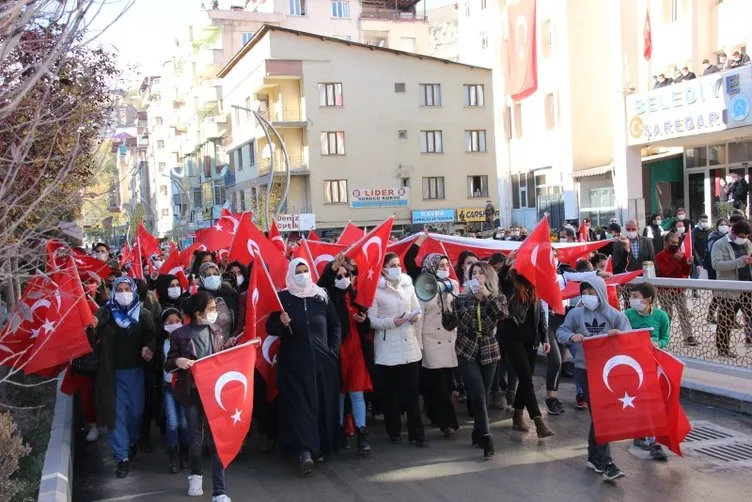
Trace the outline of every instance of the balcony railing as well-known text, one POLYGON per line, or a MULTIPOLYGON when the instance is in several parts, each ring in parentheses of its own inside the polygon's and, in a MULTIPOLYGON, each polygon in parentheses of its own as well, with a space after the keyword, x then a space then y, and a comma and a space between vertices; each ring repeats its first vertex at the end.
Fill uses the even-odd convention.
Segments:
POLYGON ((378 9, 376 10, 364 10, 361 14, 361 19, 372 20, 383 20, 399 22, 428 22, 428 19, 426 15, 416 13, 391 10, 384 10, 378 9))
POLYGON ((219 116, 205 117, 201 124, 201 133, 203 138, 207 139, 218 138, 223 136, 226 132, 227 125, 224 117, 219 116))
POLYGON ((224 188, 228 187, 233 186, 236 184, 236 174, 233 172, 228 172, 224 177, 224 188))
MULTIPOLYGON (((291 174, 305 174, 309 172, 308 161, 302 157, 291 156, 289 159, 289 163, 291 174)), ((259 163, 258 168, 259 175, 263 176, 269 173, 271 166, 271 161, 268 159, 264 159, 259 163)), ((285 173, 285 167, 282 156, 275 158, 274 165, 275 173, 285 173)))
POLYGON ((295 122, 304 122, 300 108, 284 108, 280 109, 268 110, 260 112, 262 116, 274 123, 295 122))

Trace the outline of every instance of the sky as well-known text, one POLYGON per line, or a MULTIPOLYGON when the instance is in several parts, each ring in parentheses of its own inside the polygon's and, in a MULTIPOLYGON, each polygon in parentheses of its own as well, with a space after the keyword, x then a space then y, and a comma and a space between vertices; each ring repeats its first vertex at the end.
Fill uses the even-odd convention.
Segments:
MULTIPOLYGON (((201 0, 102 0, 103 7, 91 21, 90 37, 96 36, 95 41, 117 52, 123 68, 137 64, 142 75, 157 75, 162 63, 170 57, 171 45, 176 37, 182 34, 200 9, 201 0)), ((458 0, 424 0, 428 9, 456 2, 458 0)), ((243 0, 220 0, 220 8, 227 8, 231 5, 243 4, 243 0)), ((418 4, 418 10, 422 12, 423 4, 418 4)), ((210 5, 212 0, 205 0, 205 5, 210 5)), ((310 0, 314 1, 329 1, 327 0, 310 0)))

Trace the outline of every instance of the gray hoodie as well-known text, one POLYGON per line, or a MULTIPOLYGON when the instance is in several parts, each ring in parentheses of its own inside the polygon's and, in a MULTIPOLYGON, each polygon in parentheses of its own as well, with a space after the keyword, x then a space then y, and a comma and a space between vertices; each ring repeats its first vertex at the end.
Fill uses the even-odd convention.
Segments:
MULTIPOLYGON (((602 278, 596 276, 587 279, 582 285, 589 284, 595 290, 599 300, 599 305, 597 309, 590 311, 581 305, 570 310, 567 314, 563 324, 556 330, 557 338, 560 343, 569 344, 571 337, 579 333, 586 337, 604 334, 613 329, 624 331, 632 329, 626 315, 608 304, 606 284, 602 278)), ((582 369, 586 369, 584 350, 577 350, 575 356, 575 366, 582 369)))

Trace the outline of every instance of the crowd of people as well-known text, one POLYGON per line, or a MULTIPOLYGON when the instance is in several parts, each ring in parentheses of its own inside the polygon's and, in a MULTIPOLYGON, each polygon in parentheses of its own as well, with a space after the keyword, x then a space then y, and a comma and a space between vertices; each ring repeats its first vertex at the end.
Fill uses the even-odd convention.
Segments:
MULTIPOLYGON (((401 444, 403 421, 407 427, 407 442, 420 448, 429 446, 424 417, 448 439, 461 432, 455 400, 463 401, 474 422, 469 443, 480 448, 485 459, 495 454, 488 408, 511 411, 513 431, 529 432, 525 411, 541 440, 555 433, 544 418, 532 379, 538 353, 544 354, 546 363, 545 409, 551 418, 567 411, 557 396, 561 376, 575 379, 575 409, 588 410, 587 370, 581 343, 585 337, 650 326, 654 344, 664 349, 671 342, 670 318, 678 317, 683 344, 697 345, 685 294, 644 284, 625 289, 621 303, 603 280, 613 274, 641 269, 646 262, 653 262, 658 277, 684 278, 701 276, 736 281, 752 281, 752 231, 742 210, 717 220, 713 230, 706 215, 691 223, 681 207, 669 223, 656 213, 642 231, 633 218, 621 226, 614 218, 599 234, 588 219, 560 228, 558 241, 611 239, 597 252, 571 266, 559 263, 553 250, 561 289, 570 281, 580 282, 579 297, 566 301, 564 316, 549 310, 530 281, 515 271, 515 252, 479 257, 465 250, 454 264, 447 256, 431 253, 417 261, 425 236, 419 237, 402 256, 387 252, 372 305, 357 304, 358 269, 354 261, 340 254, 327 264, 317 284, 313 281, 309 263, 299 258, 290 260, 285 289, 278 293, 282 309, 268 317, 265 332, 280 339, 276 362, 278 394, 271 400, 263 376, 257 372, 254 385, 253 434, 261 434, 264 451, 276 449, 298 461, 301 472, 307 474, 328 457, 349 448, 354 437, 356 456, 370 455, 368 415, 381 419, 388 441, 401 444), (418 300, 413 282, 423 273, 452 284, 430 301, 418 300), (694 251, 685 256, 680 245, 690 233, 694 251), (610 258, 614 272, 606 270, 610 258)), ((88 427, 86 441, 97 442, 102 425, 117 464, 116 477, 125 478, 137 453, 154 451, 150 434, 155 423, 163 432, 168 453, 165 471, 173 474, 188 468, 189 496, 203 494, 203 457, 207 444, 210 451, 214 502, 227 502, 224 471, 206 427, 206 418, 190 369, 195 361, 236 344, 244 329, 250 264, 223 261, 216 254, 197 250, 186 273, 191 282, 190 290, 183 289, 178 277, 159 271, 167 256, 154 255, 144 262, 147 280, 132 279, 119 269, 106 243, 95 244, 92 255, 111 264, 114 272, 99 284, 88 282, 85 289, 101 307, 88 337, 100 361, 96 373, 78 372, 80 403, 88 427)), ((751 343, 752 301, 741 301, 739 294, 718 292, 709 307, 708 321, 717 322, 716 345, 719 356, 736 358, 729 334, 739 310, 745 315, 746 343, 751 343)), ((611 481, 625 475, 613 462, 608 445, 598 445, 590 427, 587 466, 611 481)), ((665 460, 668 456, 653 438, 635 438, 635 446, 649 451, 654 459, 665 460)), ((511 240, 524 240, 526 230, 515 225, 498 237, 511 240)), ((87 367, 82 361, 72 369, 87 367)))
MULTIPOLYGON (((732 53, 732 55, 730 59, 725 52, 718 55, 718 64, 713 64, 707 58, 702 61, 703 69, 702 77, 703 76, 731 69, 750 64, 750 57, 744 52, 737 50, 732 53)), ((696 74, 686 66, 681 67, 675 66, 673 71, 673 75, 667 76, 663 73, 657 74, 652 76, 653 84, 653 89, 664 87, 684 81, 691 80, 696 78, 696 74)))

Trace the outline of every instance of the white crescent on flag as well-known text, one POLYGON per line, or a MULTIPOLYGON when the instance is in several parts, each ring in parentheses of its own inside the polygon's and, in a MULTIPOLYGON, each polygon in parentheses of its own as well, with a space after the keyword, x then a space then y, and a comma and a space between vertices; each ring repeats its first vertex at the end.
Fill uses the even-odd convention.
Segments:
POLYGON ((221 393, 224 387, 229 383, 233 381, 236 381, 242 384, 244 388, 243 401, 245 401, 248 384, 246 376, 238 371, 230 371, 222 374, 216 381, 214 391, 214 396, 217 403, 223 411, 227 411, 225 408, 221 398, 221 393))
POLYGON ((269 352, 273 344, 279 337, 272 335, 268 335, 264 341, 262 345, 262 354, 264 358, 270 366, 274 366, 278 360, 276 354, 273 359, 270 356, 269 352))
POLYGON ((610 385, 609 378, 610 372, 616 367, 620 365, 625 365, 634 369, 639 378, 638 390, 641 386, 644 378, 643 370, 638 362, 632 357, 625 355, 616 355, 609 359, 604 366, 602 375, 603 381, 609 391, 614 392, 610 385))

